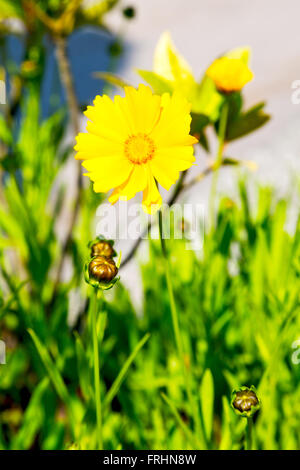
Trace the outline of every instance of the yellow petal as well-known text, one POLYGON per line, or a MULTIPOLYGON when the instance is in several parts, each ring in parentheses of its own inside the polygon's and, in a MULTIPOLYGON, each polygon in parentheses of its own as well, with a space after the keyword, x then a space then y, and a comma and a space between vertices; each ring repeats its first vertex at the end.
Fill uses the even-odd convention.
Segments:
POLYGON ((91 159, 98 158, 104 156, 119 156, 123 155, 124 145, 117 142, 107 140, 93 134, 89 133, 81 133, 76 137, 77 143, 74 148, 77 153, 75 157, 76 159, 81 160, 91 159))
POLYGON ((127 112, 131 114, 135 133, 142 133, 149 134, 154 127, 160 116, 161 108, 161 97, 157 95, 153 95, 150 87, 140 84, 137 91, 134 87, 125 87, 125 99, 128 107, 127 112))
POLYGON ((150 168, 148 168, 147 175, 147 185, 145 190, 144 191, 143 196, 143 200, 142 205, 143 209, 146 213, 153 214, 159 209, 162 203, 162 199, 153 176, 151 173, 150 168))
POLYGON ((154 161, 156 159, 163 159, 167 160, 170 164, 174 163, 176 166, 176 160, 181 160, 189 162, 191 166, 195 161, 194 150, 192 146, 172 146, 168 147, 161 147, 156 150, 154 161))
POLYGON ((94 106, 89 106, 84 114, 95 124, 91 127, 94 133, 99 136, 106 139, 122 143, 128 134, 129 129, 125 117, 119 108, 108 96, 104 95, 105 96, 97 96, 93 102, 94 106))
POLYGON ((133 168, 133 166, 127 159, 118 157, 101 157, 101 158, 84 161, 83 166, 90 172, 86 175, 94 182, 94 188, 95 192, 106 192, 115 187, 118 186, 127 180, 133 168))
POLYGON ((162 100, 163 107, 160 118, 157 124, 150 135, 152 137, 159 147, 166 146, 166 147, 182 145, 191 145, 191 142, 195 143, 195 140, 189 136, 191 119, 190 112, 191 107, 187 100, 179 94, 175 92, 171 97, 167 94, 163 95, 162 100))
POLYGON ((147 184, 147 174, 146 170, 145 165, 134 165, 131 173, 128 179, 121 185, 114 190, 109 199, 110 203, 115 203, 119 199, 124 200, 128 200, 134 197, 138 191, 143 191, 147 184))

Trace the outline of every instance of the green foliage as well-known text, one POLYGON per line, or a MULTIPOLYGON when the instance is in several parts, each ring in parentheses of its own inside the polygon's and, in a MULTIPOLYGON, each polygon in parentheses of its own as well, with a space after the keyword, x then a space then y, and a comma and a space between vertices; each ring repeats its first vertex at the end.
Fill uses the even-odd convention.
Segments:
POLYGON ((234 118, 228 127, 226 136, 226 140, 229 141, 242 137, 250 133, 259 128, 269 121, 270 115, 266 114, 263 109, 265 105, 264 102, 256 105, 247 111, 242 113, 238 113, 234 118))
MULTIPOLYGON (((143 312, 138 312, 122 282, 122 265, 120 269, 121 280, 106 297, 96 324, 100 344, 101 400, 103 407, 103 434, 105 449, 242 449, 244 445, 245 421, 234 414, 229 403, 232 388, 254 384, 262 403, 261 409, 255 416, 255 446, 259 449, 300 449, 299 367, 291 362, 292 344, 297 338, 299 329, 300 253, 300 219, 293 231, 286 231, 290 199, 279 199, 270 188, 258 187, 256 204, 251 204, 247 184, 241 180, 236 201, 223 196, 218 206, 215 228, 205 231, 203 252, 199 254, 186 249, 186 240, 168 240, 167 244, 185 354, 194 406, 192 412, 186 394, 183 374, 174 343, 169 301, 160 246, 156 240, 149 242, 149 259, 140 265, 143 291, 143 312)), ((44 73, 44 34, 52 29, 64 36, 83 24, 103 25, 104 14, 116 4, 116 0, 101 1, 87 9, 78 1, 41 0, 33 3, 41 9, 36 12, 22 67, 8 61, 5 65, 11 82, 18 91, 0 117, 0 175, 1 179, 0 210, 0 339, 6 342, 6 365, 0 365, 0 449, 93 449, 97 440, 93 364, 91 312, 91 294, 84 280, 83 266, 89 255, 88 243, 92 238, 95 211, 101 200, 89 187, 81 187, 78 214, 65 250, 70 268, 68 278, 56 278, 57 267, 63 255, 59 229, 74 202, 69 196, 70 157, 73 150, 65 144, 67 109, 60 109, 46 119, 42 119, 40 107, 41 80, 44 73)), ((164 35, 156 51, 154 71, 137 71, 156 93, 182 92, 192 103, 192 130, 207 152, 211 148, 205 133, 209 126, 218 133, 221 108, 225 98, 217 92, 212 81, 204 74, 199 81, 195 79, 188 65, 176 50, 168 35, 164 35)), ((241 137, 263 125, 270 118, 263 112, 263 103, 244 112, 242 94, 229 96, 227 141, 241 137)), ((28 26, 20 1, 0 0, 2 17, 20 17, 28 26)), ((127 83, 108 72, 97 75, 122 88, 127 83)), ((249 49, 241 48, 228 54, 249 61, 249 49)), ((234 158, 224 157, 222 163, 231 166, 241 163, 234 158)))
MULTIPOLYGON (((251 207, 246 186, 240 182, 240 200, 221 199, 216 229, 205 234, 204 252, 200 262, 193 252, 185 250, 185 239, 168 242, 183 335, 193 374, 192 390, 200 406, 200 432, 196 433, 191 423, 184 418, 188 414, 180 367, 170 332, 171 322, 160 249, 156 241, 150 243, 151 257, 142 267, 145 298, 143 317, 137 316, 123 285, 116 286, 116 296, 105 305, 108 321, 101 351, 103 403, 105 407, 104 424, 104 437, 107 448, 194 448, 235 449, 242 448, 245 423, 232 412, 228 402, 232 388, 254 382, 263 404, 255 423, 257 449, 298 448, 300 439, 298 423, 299 383, 299 368, 291 363, 291 344, 296 339, 299 328, 299 295, 300 223, 293 234, 286 233, 287 201, 277 200, 267 188, 259 188, 257 206, 251 207), (178 272, 191 274, 177 277, 178 272)), ((48 318, 40 298, 31 297, 28 302, 28 292, 8 275, 14 296, 7 299, 1 308, 2 337, 14 336, 16 345, 7 348, 7 365, 0 367, 2 414, 1 448, 32 448, 35 444, 42 448, 62 448, 74 442, 81 448, 92 448, 94 423, 93 392, 89 317, 83 312, 74 334, 66 322, 69 287, 60 294, 60 304, 56 303, 48 318), (24 332, 23 323, 32 327, 36 333, 31 332, 36 348, 24 332), (5 396, 13 398, 13 406, 2 400, 5 396), (23 400, 20 390, 26 390, 27 400, 23 400), (71 403, 71 411, 65 412, 71 403)))

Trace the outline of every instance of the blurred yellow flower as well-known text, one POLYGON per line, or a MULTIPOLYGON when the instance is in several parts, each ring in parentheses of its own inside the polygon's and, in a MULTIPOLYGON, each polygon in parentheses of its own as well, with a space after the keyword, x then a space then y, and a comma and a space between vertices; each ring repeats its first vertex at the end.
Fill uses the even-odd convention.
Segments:
POLYGON ((193 136, 189 135, 191 118, 190 113, 190 105, 183 97, 176 93, 171 96, 167 93, 161 96, 152 94, 150 87, 141 84, 137 90, 132 87, 125 87, 125 97, 116 96, 113 101, 106 95, 95 97, 94 106, 89 106, 85 114, 90 120, 87 125, 87 133, 80 133, 77 137, 76 154, 75 158, 84 161, 82 165, 88 170, 87 174, 94 183, 94 192, 106 192, 114 188, 109 200, 113 205, 118 199, 125 200, 131 199, 138 191, 143 191, 143 208, 147 213, 155 212, 161 205, 162 199, 157 188, 156 181, 167 190, 175 183, 179 176, 179 172, 188 169, 195 160, 192 145, 198 141, 193 136))
POLYGON ((219 91, 225 93, 229 93, 239 91, 250 81, 252 80, 254 75, 247 65, 244 60, 237 58, 227 57, 225 56, 215 60, 209 67, 206 72, 207 76, 211 78, 214 82, 216 86, 219 91))

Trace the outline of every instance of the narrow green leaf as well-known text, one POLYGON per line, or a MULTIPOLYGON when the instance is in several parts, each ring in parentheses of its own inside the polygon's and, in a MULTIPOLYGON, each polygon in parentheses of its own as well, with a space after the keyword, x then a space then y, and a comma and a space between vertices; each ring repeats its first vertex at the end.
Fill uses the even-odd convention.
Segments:
POLYGON ((192 103, 192 110, 196 113, 206 115, 211 121, 215 122, 219 118, 220 112, 220 108, 224 100, 220 93, 218 93, 214 84, 212 80, 206 75, 204 75, 200 83, 195 87, 192 103))
POLYGON ((230 123, 227 129, 226 138, 227 141, 231 141, 244 136, 248 134, 261 127, 269 121, 271 116, 263 111, 265 105, 264 103, 260 103, 246 112, 241 114, 237 119, 230 123))
POLYGON ((177 82, 188 82, 192 83, 194 80, 191 69, 189 65, 184 58, 178 51, 175 46, 172 40, 171 36, 169 32, 164 32, 160 37, 155 50, 154 59, 154 65, 153 69, 155 73, 165 78, 165 79, 177 82))
POLYGON ((90 369, 89 365, 83 345, 79 334, 75 331, 75 341, 77 361, 77 367, 79 379, 80 387, 83 394, 86 400, 92 398, 93 394, 90 369))
POLYGON ((11 145, 13 143, 13 139, 12 134, 7 124, 3 115, 1 113, 0 116, 0 142, 2 142, 7 145, 11 145))
POLYGON ((45 418, 44 414, 45 410, 43 406, 43 398, 48 386, 49 386, 49 380, 46 376, 38 385, 33 392, 29 403, 24 414, 21 427, 16 436, 13 443, 13 448, 17 450, 25 450, 29 448, 32 444, 37 433, 41 427, 45 418))
POLYGON ((94 72, 93 75, 96 79, 97 78, 101 79, 117 87, 119 87, 123 89, 126 86, 130 86, 130 84, 125 81, 121 78, 111 73, 105 72, 94 72))
POLYGON ((32 329, 28 329, 28 333, 29 333, 34 343, 41 360, 57 393, 61 400, 69 407, 70 401, 70 397, 68 391, 59 371, 56 366, 49 354, 45 346, 41 342, 35 333, 32 329))
POLYGON ((169 407, 172 413, 182 430, 193 449, 195 449, 199 448, 199 444, 197 439, 195 438, 193 434, 183 421, 178 411, 175 406, 164 393, 160 393, 163 399, 169 407))
POLYGON ((213 423, 214 407, 214 387, 213 378, 210 369, 206 369, 204 373, 200 387, 200 392, 201 408, 203 420, 204 429, 207 441, 211 439, 213 423))
POLYGON ((224 395, 222 398, 223 411, 222 428, 222 433, 221 440, 219 448, 219 450, 228 450, 232 448, 232 443, 231 422, 231 415, 232 411, 230 408, 227 398, 224 395))
POLYGON ((173 86, 171 82, 163 77, 159 75, 154 72, 145 70, 137 69, 137 72, 141 77, 144 80, 151 86, 154 92, 155 93, 160 95, 166 92, 171 93, 169 94, 173 93, 173 86))
POLYGON ((130 366, 134 360, 140 350, 150 337, 150 333, 148 333, 144 335, 144 336, 139 342, 134 349, 123 366, 108 392, 104 400, 104 407, 108 407, 111 402, 118 392, 122 383, 124 380, 127 372, 130 366))

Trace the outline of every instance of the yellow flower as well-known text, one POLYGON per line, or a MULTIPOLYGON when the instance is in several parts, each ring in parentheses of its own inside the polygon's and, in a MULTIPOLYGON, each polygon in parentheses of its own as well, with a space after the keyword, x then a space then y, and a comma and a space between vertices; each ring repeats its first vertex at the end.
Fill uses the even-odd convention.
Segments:
POLYGON ((225 93, 229 93, 239 91, 250 81, 253 79, 253 74, 246 63, 241 59, 228 57, 224 56, 214 61, 206 71, 207 76, 211 78, 214 82, 216 86, 219 91, 225 93))
POLYGON ((189 135, 191 118, 190 113, 190 106, 184 98, 175 93, 171 97, 168 93, 161 96, 153 95, 151 89, 144 85, 140 85, 138 89, 131 87, 125 87, 125 97, 116 96, 113 101, 106 95, 95 97, 94 106, 89 106, 85 114, 90 120, 87 125, 87 133, 81 133, 77 136, 76 159, 83 160, 83 165, 88 171, 87 175, 94 183, 94 192, 106 192, 114 188, 108 200, 114 204, 118 199, 127 200, 135 196, 136 192, 143 191, 143 208, 147 213, 155 212, 161 205, 162 199, 157 188, 156 181, 167 190, 175 183, 179 176, 179 172, 188 169, 195 161, 192 145, 198 141, 193 136, 189 135))

